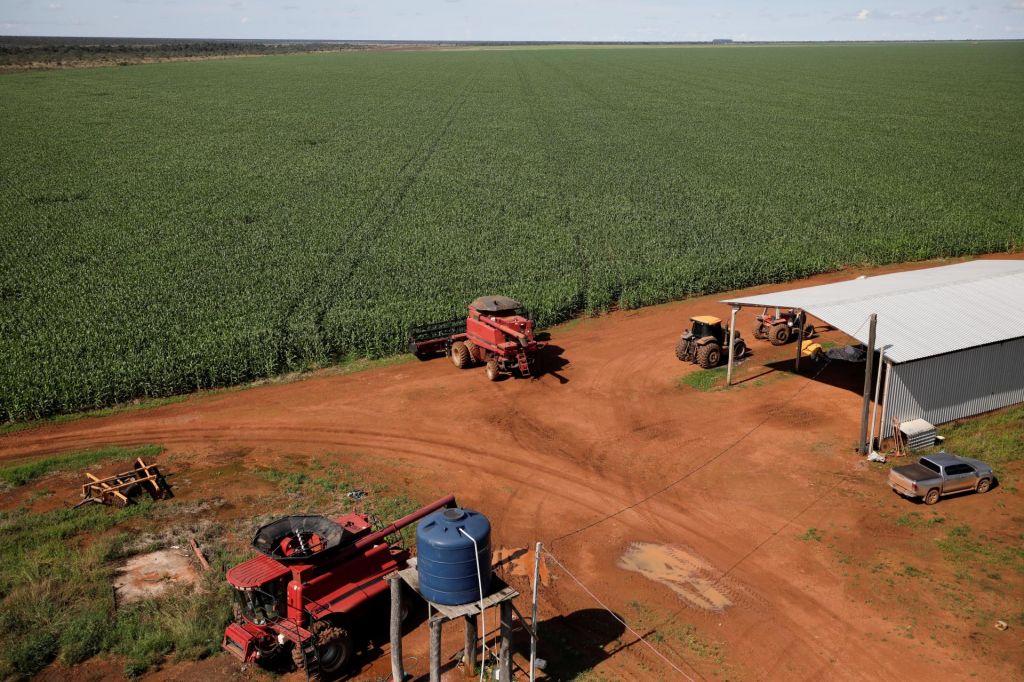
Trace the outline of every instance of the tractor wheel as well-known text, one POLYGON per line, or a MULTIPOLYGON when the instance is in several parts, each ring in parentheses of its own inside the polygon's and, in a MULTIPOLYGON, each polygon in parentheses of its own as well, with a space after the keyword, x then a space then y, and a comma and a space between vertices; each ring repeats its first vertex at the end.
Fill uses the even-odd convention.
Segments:
POLYGON ((314 626, 313 630, 317 637, 316 647, 319 660, 319 667, 322 673, 332 675, 348 666, 351 660, 353 652, 353 645, 351 637, 345 629, 325 622, 323 627, 318 629, 314 626))
POLYGON ((469 367, 471 364, 471 359, 470 352, 465 343, 458 341, 451 346, 451 358, 452 362, 457 368, 462 369, 469 367))
POLYGON ((778 323, 772 325, 768 333, 768 337, 772 345, 779 346, 786 344, 790 338, 790 328, 784 323, 778 323))
POLYGON ((804 339, 809 339, 814 338, 816 332, 814 324, 806 324, 804 331, 804 339))
POLYGON ((763 340, 767 338, 767 332, 764 324, 758 324, 755 328, 753 332, 753 337, 756 339, 763 340))
POLYGON ((494 382, 500 378, 500 373, 497 361, 491 358, 486 365, 486 374, 489 381, 494 382))
POLYGON ((466 341, 464 344, 468 352, 469 360, 471 365, 476 363, 481 360, 480 356, 480 352, 476 344, 471 341, 466 341))
POLYGON ((734 343, 734 359, 738 359, 743 358, 746 354, 748 349, 744 341, 740 339, 736 339, 734 343))
POLYGON ((716 343, 710 342, 698 348, 697 355, 697 362, 702 368, 707 369, 715 367, 718 365, 721 359, 721 347, 716 343))
POLYGON ((687 361, 691 359, 689 351, 689 344, 685 338, 680 338, 677 343, 675 351, 677 359, 681 361, 687 361))

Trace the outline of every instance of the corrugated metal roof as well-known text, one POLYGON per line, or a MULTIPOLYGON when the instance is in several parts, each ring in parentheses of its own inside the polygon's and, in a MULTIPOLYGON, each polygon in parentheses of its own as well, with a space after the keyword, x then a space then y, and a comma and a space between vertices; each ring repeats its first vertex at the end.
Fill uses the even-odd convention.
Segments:
POLYGON ((977 260, 959 264, 857 279, 836 283, 724 300, 723 303, 771 307, 800 308, 866 344, 868 339, 868 317, 877 312, 877 346, 890 345, 885 355, 895 362, 904 362, 1024 336, 1024 260, 977 260))

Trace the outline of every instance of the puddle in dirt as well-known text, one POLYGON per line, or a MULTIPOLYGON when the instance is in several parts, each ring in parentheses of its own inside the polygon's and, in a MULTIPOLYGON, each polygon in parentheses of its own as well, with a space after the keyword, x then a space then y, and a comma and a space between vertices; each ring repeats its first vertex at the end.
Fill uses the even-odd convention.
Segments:
POLYGON ((651 543, 634 543, 623 555, 617 564, 621 568, 637 572, 645 577, 660 583, 670 588, 691 605, 704 610, 720 612, 732 605, 732 601, 719 586, 713 584, 713 575, 716 573, 711 565, 702 559, 678 548, 651 543))
POLYGON ((113 584, 116 601, 120 605, 127 604, 162 595, 175 585, 194 584, 199 580, 198 574, 191 564, 189 554, 183 550, 168 549, 131 557, 118 570, 113 584))

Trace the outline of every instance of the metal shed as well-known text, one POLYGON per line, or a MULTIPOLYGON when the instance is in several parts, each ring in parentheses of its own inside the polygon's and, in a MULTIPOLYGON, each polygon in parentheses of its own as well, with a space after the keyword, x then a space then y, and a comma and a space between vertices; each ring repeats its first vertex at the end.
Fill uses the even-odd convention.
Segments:
POLYGON ((881 438, 893 435, 893 418, 903 421, 922 418, 937 424, 977 414, 1024 401, 1024 260, 978 260, 951 265, 862 278, 836 283, 724 300, 736 310, 743 306, 795 308, 806 312, 868 345, 868 320, 871 314, 877 314, 876 350, 882 349, 886 369, 882 397, 881 438))

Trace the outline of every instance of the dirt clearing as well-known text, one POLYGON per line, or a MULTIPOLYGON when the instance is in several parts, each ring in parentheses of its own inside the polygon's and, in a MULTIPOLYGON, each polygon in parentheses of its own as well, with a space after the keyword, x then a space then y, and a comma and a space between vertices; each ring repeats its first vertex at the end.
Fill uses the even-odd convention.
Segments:
MULTIPOLYGON (((945 500, 933 510, 943 521, 917 524, 900 520, 925 509, 895 497, 884 484, 886 468, 868 465, 853 452, 860 410, 858 367, 835 362, 798 376, 788 371, 795 348, 751 340, 753 356, 739 368, 737 388, 700 390, 680 380, 700 369, 675 360, 673 346, 691 314, 728 315, 716 296, 582 320, 551 330, 551 345, 565 366, 533 381, 487 382, 482 369, 459 371, 443 360, 406 363, 346 376, 313 376, 301 381, 207 395, 149 410, 43 427, 0 436, 0 460, 110 445, 160 444, 173 471, 177 503, 198 504, 215 496, 223 502, 209 513, 226 522, 246 522, 271 511, 261 505, 267 480, 250 475, 258 467, 307 472, 314 462, 339 464, 425 503, 445 491, 491 517, 495 547, 530 548, 539 540, 576 577, 694 679, 780 680, 1013 678, 1021 674, 1024 577, 1015 558, 986 553, 993 542, 1019 544, 1024 528, 1024 504, 1016 487, 1024 474, 1019 463, 1008 465, 1006 481, 991 493, 945 500), (992 627, 998 618, 1011 624, 1005 633, 992 627), (975 568, 986 561, 994 565, 983 575, 975 568)), ((549 582, 541 590, 542 626, 549 634, 541 650, 553 679, 670 680, 675 673, 604 612, 559 567, 548 562, 549 582)), ((368 681, 387 674, 386 647, 357 674, 368 681)), ((508 575, 524 589, 533 557, 513 558, 508 575)), ((406 654, 425 656, 423 627, 407 639, 406 654)), ((847 271, 800 282, 808 285, 848 278, 860 272, 847 271)), ((445 658, 462 644, 453 633, 444 642, 445 658)), ((839 332, 823 331, 820 342, 846 343, 839 332)), ((745 337, 753 315, 744 311, 738 320, 745 337)), ((34 494, 28 485, 11 504, 34 494)))

